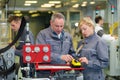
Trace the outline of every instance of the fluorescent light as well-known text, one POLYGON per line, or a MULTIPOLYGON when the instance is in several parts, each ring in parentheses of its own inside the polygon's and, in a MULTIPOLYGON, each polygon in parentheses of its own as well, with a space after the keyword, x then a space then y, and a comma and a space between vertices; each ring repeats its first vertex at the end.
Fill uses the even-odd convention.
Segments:
POLYGON ((36 17, 40 15, 39 13, 35 13, 37 14, 32 14, 31 17, 36 17))
POLYGON ((13 12, 15 13, 20 13, 22 11, 17 10, 15 11, 13 12))
POLYGON ((19 14, 15 14, 15 16, 22 16, 24 14, 20 13, 19 14))
POLYGON ((84 1, 83 4, 87 4, 87 1, 84 1))
POLYGON ((56 4, 45 4, 41 5, 41 7, 51 7, 55 5, 56 4))
POLYGON ((63 5, 55 5, 55 8, 59 8, 63 5))
POLYGON ((76 4, 71 7, 78 8, 79 6, 79 4, 76 4))
POLYGON ((83 7, 84 7, 87 5, 85 4, 80 5, 83 7))
POLYGON ((72 4, 73 3, 77 2, 77 0, 71 0, 72 4))
POLYGON ((60 1, 49 1, 49 3, 60 4, 62 2, 60 1))
POLYGON ((37 1, 26 1, 24 2, 28 4, 33 3, 37 3, 37 1))
POLYGON ((36 13, 38 11, 34 10, 30 10, 29 13, 36 13))
POLYGON ((93 1, 91 1, 90 4, 95 4, 95 2, 93 1))
POLYGON ((23 4, 26 6, 31 6, 31 4, 23 4))

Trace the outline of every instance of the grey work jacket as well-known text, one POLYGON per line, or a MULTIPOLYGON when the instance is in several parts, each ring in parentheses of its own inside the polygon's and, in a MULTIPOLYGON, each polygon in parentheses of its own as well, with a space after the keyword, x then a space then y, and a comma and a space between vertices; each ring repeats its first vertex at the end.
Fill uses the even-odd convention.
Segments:
POLYGON ((60 40, 57 35, 51 28, 50 26, 49 28, 47 28, 39 32, 37 36, 36 43, 37 44, 50 44, 51 48, 51 64, 65 64, 66 62, 62 60, 61 60, 60 56, 61 58, 61 55, 67 54, 71 54, 74 53, 72 42, 72 39, 69 33, 62 31, 60 40))
MULTIPOLYGON (((27 33, 26 26, 19 40, 19 42, 18 46, 17 46, 15 51, 15 55, 23 57, 22 56, 22 49, 24 44, 25 44, 27 33)), ((32 32, 30 30, 29 33, 29 37, 31 44, 34 44, 34 37, 32 32)))
MULTIPOLYGON (((79 54, 79 57, 86 57, 88 60, 88 64, 83 63, 83 68, 84 66, 85 70, 83 70, 84 80, 105 80, 103 71, 101 70, 106 67, 107 67, 109 63, 108 52, 108 47, 105 42, 106 41, 103 41, 95 32, 92 36, 88 36, 90 37, 84 39, 84 44, 83 48, 82 49, 79 54)), ((82 41, 80 41, 78 47, 82 45, 83 43, 82 41)))

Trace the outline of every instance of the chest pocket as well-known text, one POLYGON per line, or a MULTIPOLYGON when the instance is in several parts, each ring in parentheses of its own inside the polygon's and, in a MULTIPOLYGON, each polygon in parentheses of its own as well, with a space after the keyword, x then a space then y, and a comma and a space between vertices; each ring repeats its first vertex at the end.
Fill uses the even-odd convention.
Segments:
POLYGON ((80 55, 82 57, 87 57, 90 61, 92 59, 96 59, 97 57, 97 55, 96 50, 92 49, 82 49, 80 55))
POLYGON ((69 52, 71 45, 72 44, 68 41, 63 41, 63 45, 61 46, 63 46, 62 50, 63 48, 63 53, 65 53, 65 54, 69 52))
POLYGON ((60 41, 48 40, 47 43, 50 44, 51 48, 51 51, 56 53, 60 52, 60 48, 61 50, 60 46, 61 42, 60 41))

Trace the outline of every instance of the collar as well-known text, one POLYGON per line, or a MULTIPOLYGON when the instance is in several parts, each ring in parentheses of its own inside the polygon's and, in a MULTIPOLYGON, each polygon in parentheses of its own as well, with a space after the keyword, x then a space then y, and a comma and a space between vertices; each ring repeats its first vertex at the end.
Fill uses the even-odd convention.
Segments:
POLYGON ((87 43, 96 35, 95 31, 93 34, 83 40, 85 41, 83 42, 87 43))
MULTIPOLYGON (((59 40, 58 35, 55 31, 54 32, 50 26, 49 28, 51 32, 51 36, 54 38, 58 38, 59 40)), ((60 39, 62 37, 63 38, 65 31, 63 29, 62 32, 60 34, 60 39)))

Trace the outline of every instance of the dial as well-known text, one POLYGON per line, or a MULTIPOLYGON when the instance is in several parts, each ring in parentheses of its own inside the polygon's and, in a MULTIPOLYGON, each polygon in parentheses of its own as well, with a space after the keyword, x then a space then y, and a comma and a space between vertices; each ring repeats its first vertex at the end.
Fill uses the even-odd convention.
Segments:
POLYGON ((46 45, 44 48, 43 46, 43 51, 46 52, 50 51, 49 50, 49 49, 46 45))
POLYGON ((26 56, 25 59, 27 61, 31 61, 31 56, 26 56))
POLYGON ((44 61, 48 61, 49 59, 50 58, 46 55, 44 55, 43 58, 44 61))
POLYGON ((40 52, 40 48, 39 47, 35 47, 34 50, 36 53, 40 52))
POLYGON ((29 53, 31 52, 31 48, 30 47, 26 47, 25 50, 28 54, 29 53))

